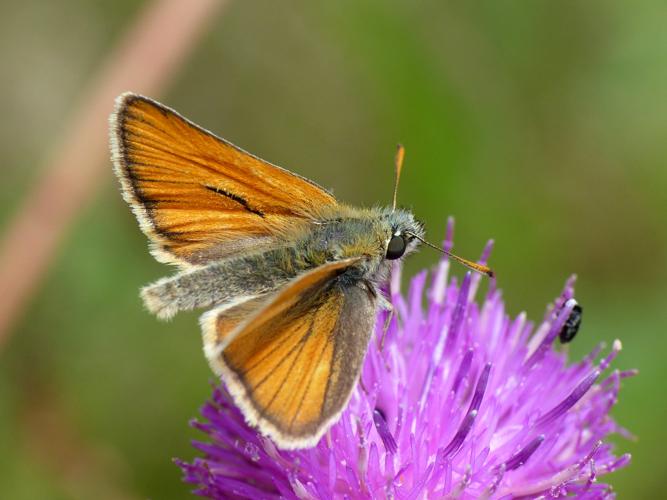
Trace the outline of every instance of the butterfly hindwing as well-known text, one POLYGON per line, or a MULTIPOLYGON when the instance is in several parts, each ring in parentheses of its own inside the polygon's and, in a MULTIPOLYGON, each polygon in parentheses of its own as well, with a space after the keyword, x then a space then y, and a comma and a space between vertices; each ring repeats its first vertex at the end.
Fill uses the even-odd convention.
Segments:
POLYGON ((223 378, 229 390, 248 421, 270 436, 284 449, 314 445, 344 408, 357 381, 374 322, 376 301, 371 289, 339 275, 360 259, 349 259, 345 261, 326 264, 295 279, 262 305, 256 313, 230 333, 228 316, 223 312, 218 315, 211 314, 203 321, 205 340, 211 341, 213 328, 221 342, 219 349, 205 348, 212 366, 223 378))
POLYGON ((263 161, 190 122, 171 109, 142 96, 127 93, 120 96, 111 119, 111 139, 115 171, 121 182, 124 196, 139 220, 142 229, 151 239, 154 255, 162 262, 175 263, 188 267, 273 246, 276 237, 310 219, 317 219, 322 209, 336 204, 335 197, 315 184, 286 170, 263 161))

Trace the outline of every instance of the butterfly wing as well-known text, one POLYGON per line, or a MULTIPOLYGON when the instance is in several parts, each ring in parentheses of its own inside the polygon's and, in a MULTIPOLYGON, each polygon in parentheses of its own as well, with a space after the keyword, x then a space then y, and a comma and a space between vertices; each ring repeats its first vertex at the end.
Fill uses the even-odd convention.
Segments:
POLYGON ((233 315, 212 311, 204 315, 202 323, 206 345, 205 350, 213 369, 222 376, 237 405, 241 408, 247 421, 271 437, 282 448, 293 449, 315 445, 326 430, 335 422, 347 403, 359 375, 375 319, 376 298, 371 290, 339 275, 358 262, 359 258, 326 264, 304 274, 287 285, 246 321, 234 327, 233 315))
POLYGON ((143 231, 151 239, 153 255, 161 262, 174 263, 187 267, 274 245, 276 238, 310 220, 318 219, 324 207, 337 205, 331 194, 308 180, 279 167, 270 164, 244 151, 190 122, 174 111, 143 96, 127 93, 117 99, 116 109, 111 118, 111 141, 115 171, 121 182, 124 197, 133 209, 143 231))

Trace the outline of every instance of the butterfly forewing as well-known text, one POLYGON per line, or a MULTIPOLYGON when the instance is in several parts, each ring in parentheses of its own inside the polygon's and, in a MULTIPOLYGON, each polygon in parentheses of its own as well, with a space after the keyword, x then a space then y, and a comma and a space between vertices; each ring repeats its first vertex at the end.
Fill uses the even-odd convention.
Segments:
POLYGON ((210 359, 211 364, 223 377, 231 393, 251 424, 256 425, 285 449, 314 445, 343 409, 357 380, 374 322, 375 299, 369 290, 347 280, 338 280, 337 276, 360 259, 350 259, 346 261, 326 264, 296 279, 266 304, 259 312, 230 335, 220 331, 222 338, 229 339, 223 350, 210 359))
POLYGON ((125 94, 118 99, 116 111, 112 116, 112 139, 115 170, 121 181, 125 198, 132 207, 145 233, 151 238, 157 258, 165 263, 200 264, 272 245, 276 236, 310 219, 317 219, 323 208, 337 204, 333 196, 313 183, 293 173, 263 161, 193 124, 172 110, 147 98, 132 94, 125 94))

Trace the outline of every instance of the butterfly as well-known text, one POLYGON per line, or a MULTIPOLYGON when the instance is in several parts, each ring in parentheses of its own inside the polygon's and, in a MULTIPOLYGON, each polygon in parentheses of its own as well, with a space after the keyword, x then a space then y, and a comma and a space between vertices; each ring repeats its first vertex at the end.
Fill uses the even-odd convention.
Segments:
MULTIPOLYGON (((329 191, 298 175, 260 159, 205 130, 164 105, 141 95, 126 93, 118 97, 109 125, 113 165, 124 197, 149 240, 151 253, 158 261, 177 266, 178 272, 143 288, 140 293, 147 310, 166 320, 178 312, 201 308, 209 309, 200 318, 205 355, 213 371, 219 375, 248 423, 270 438, 282 449, 313 447, 344 410, 358 379, 379 308, 391 308, 378 289, 387 279, 391 262, 410 254, 423 241, 424 229, 410 212, 396 208, 396 189, 392 208, 356 208, 339 202, 329 191)), ((489 268, 452 256, 474 269, 491 274, 489 268)), ((396 163, 397 180, 401 169, 404 150, 399 146, 396 163)))

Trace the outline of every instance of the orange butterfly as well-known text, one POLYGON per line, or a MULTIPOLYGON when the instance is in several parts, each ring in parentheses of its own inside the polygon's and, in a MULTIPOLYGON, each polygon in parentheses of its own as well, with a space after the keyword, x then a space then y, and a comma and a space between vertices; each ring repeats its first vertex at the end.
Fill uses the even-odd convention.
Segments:
MULTIPOLYGON (((394 208, 385 208, 363 209, 340 204, 333 195, 307 179, 259 159, 190 122, 172 110, 146 97, 128 93, 119 96, 111 121, 111 147, 115 172, 122 186, 122 193, 151 243, 151 252, 158 261, 177 265, 181 271, 142 289, 141 295, 148 310, 165 319, 184 309, 211 308, 201 318, 205 353, 213 370, 220 375, 248 422, 273 439, 280 448, 291 449, 314 446, 343 411, 358 378, 374 324, 377 307, 391 307, 376 289, 387 277, 390 262, 414 250, 423 237, 423 229, 410 212, 394 208)), ((490 274, 489 268, 452 256, 472 268, 490 274)), ((403 151, 401 147, 397 156, 397 179, 401 168, 403 151)))

